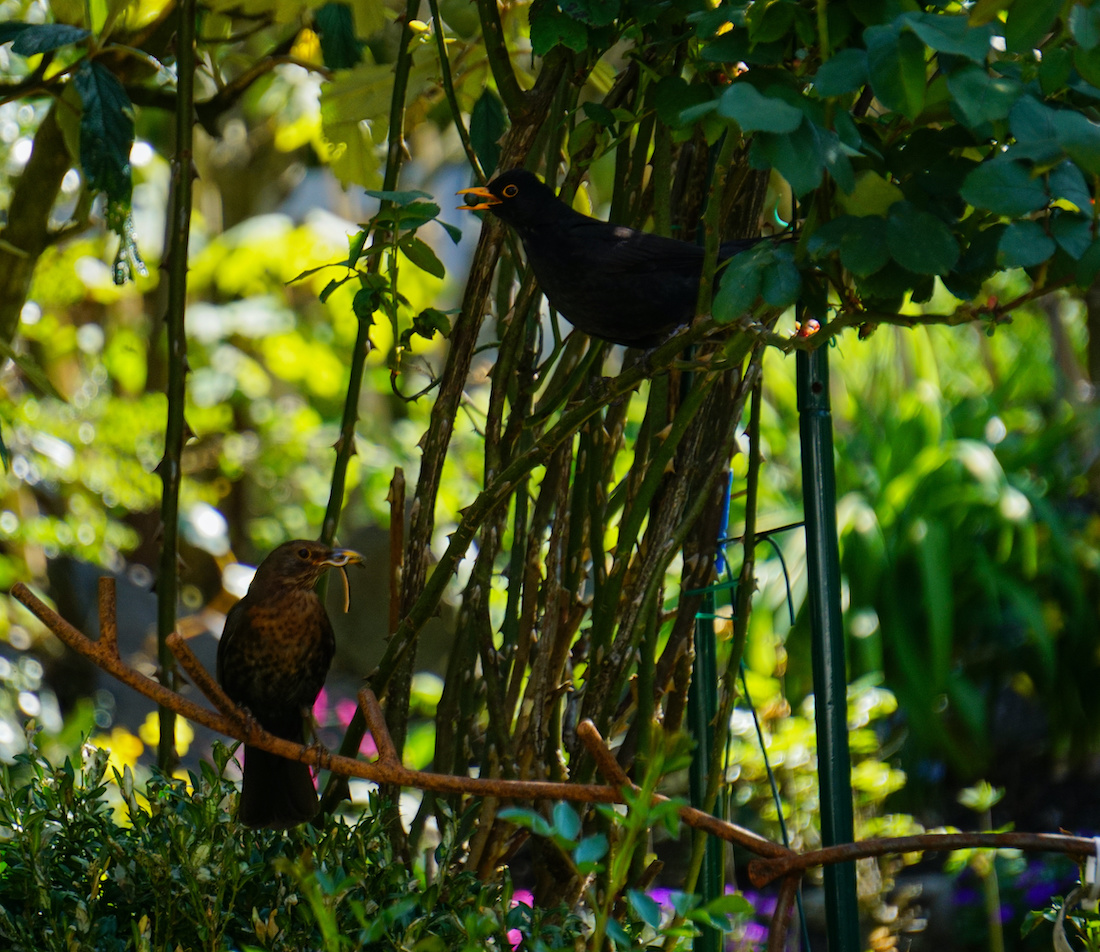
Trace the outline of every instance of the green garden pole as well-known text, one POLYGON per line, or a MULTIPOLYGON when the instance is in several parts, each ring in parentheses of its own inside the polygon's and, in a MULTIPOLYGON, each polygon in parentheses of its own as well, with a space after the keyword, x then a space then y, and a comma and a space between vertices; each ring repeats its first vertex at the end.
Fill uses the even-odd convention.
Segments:
MULTIPOLYGON (((718 707, 717 686, 716 632, 714 623, 715 601, 713 592, 706 592, 695 625, 695 663, 688 699, 688 724, 696 744, 689 772, 689 790, 691 804, 701 809, 706 809, 707 780, 711 766, 710 757, 714 742, 714 720, 718 707)), ((722 895, 724 874, 722 841, 713 836, 708 836, 697 890, 706 903, 722 895)), ((721 948, 722 932, 709 926, 701 926, 701 933, 693 947, 698 952, 718 952, 721 948)), ((716 803, 715 810, 720 814, 722 808, 716 803)))
MULTIPOLYGON (((845 651, 841 612, 841 588, 836 519, 836 494, 829 387, 827 346, 797 354, 797 387, 800 427, 812 650, 812 664, 816 719, 822 840, 824 847, 854 841, 854 832, 850 762, 847 727, 845 651)), ((829 952, 860 952, 855 863, 849 862, 824 868, 826 927, 829 952)))

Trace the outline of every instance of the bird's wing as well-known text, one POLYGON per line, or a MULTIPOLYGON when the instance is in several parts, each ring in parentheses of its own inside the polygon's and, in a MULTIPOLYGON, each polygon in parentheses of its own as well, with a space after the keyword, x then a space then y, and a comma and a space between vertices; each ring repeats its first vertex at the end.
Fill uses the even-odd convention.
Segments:
POLYGON ((218 642, 216 662, 216 679, 222 684, 224 660, 228 652, 232 650, 231 645, 238 630, 249 624, 249 620, 246 607, 241 600, 232 606, 226 616, 222 632, 218 642))
POLYGON ((575 239, 591 265, 604 274, 649 274, 656 268, 667 271, 697 273, 702 264, 704 253, 701 247, 678 240, 601 222, 594 222, 576 230, 575 239))

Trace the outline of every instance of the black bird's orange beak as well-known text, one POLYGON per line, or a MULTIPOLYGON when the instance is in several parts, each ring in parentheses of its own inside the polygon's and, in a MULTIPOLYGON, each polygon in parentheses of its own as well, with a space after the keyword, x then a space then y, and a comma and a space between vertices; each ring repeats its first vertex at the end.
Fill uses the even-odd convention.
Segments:
POLYGON ((502 200, 485 187, 472 187, 455 192, 458 195, 471 195, 483 200, 478 204, 469 204, 458 206, 458 210, 486 210, 495 205, 501 204, 502 200))

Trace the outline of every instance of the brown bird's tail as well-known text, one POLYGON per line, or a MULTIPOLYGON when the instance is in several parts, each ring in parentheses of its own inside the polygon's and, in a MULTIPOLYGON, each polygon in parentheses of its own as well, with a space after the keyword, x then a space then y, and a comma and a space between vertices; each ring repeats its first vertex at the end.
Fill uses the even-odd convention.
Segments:
POLYGON ((244 765, 238 818, 244 825, 254 828, 265 828, 285 829, 310 820, 318 811, 318 798, 309 766, 303 763, 286 759, 258 748, 246 746, 244 750, 244 765))

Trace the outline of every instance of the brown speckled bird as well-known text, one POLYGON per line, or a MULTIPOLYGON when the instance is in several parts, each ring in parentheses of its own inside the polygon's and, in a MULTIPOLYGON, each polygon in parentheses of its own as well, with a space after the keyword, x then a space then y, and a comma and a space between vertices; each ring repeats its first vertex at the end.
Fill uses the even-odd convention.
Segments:
MULTIPOLYGON (((249 712, 269 733, 303 744, 311 709, 325 681, 335 648, 333 630, 323 604, 313 588, 327 568, 362 562, 360 554, 346 549, 333 549, 318 542, 297 540, 283 543, 260 564, 245 596, 228 613, 218 649, 217 678, 230 699, 249 712)), ((287 828, 309 820, 317 813, 318 799, 309 766, 246 745, 238 818, 249 827, 287 828)))

